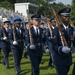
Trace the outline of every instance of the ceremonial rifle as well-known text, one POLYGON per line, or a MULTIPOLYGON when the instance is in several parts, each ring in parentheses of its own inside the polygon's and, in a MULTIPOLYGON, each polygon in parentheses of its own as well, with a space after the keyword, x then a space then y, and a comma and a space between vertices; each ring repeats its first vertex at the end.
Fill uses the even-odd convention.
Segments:
POLYGON ((62 31, 61 26, 60 28, 60 23, 57 16, 55 11, 53 7, 51 7, 53 14, 56 19, 57 24, 59 31, 61 39, 63 46, 67 46, 67 43, 62 31))
POLYGON ((29 28, 29 32, 30 40, 30 44, 34 44, 32 36, 31 25, 30 20, 30 16, 28 11, 27 10, 27 15, 29 28))
POLYGON ((51 36, 52 38, 52 30, 50 22, 49 24, 49 19, 47 17, 46 19, 48 26, 51 36))
POLYGON ((14 22, 13 24, 13 37, 15 42, 16 40, 16 35, 15 30, 16 28, 14 22))
POLYGON ((1 24, 2 29, 3 33, 3 37, 7 37, 6 36, 5 30, 3 24, 1 24))
POLYGON ((75 26, 71 20, 70 21, 71 26, 75 28, 75 26))
POLYGON ((72 35, 71 37, 72 42, 74 40, 75 32, 75 26, 71 20, 70 19, 70 24, 73 28, 74 29, 73 33, 73 37, 72 35))

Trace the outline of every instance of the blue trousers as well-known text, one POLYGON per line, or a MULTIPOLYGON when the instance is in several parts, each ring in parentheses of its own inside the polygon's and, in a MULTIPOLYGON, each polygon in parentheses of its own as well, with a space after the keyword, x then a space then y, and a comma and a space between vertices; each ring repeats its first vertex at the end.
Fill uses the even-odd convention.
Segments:
POLYGON ((8 59, 10 50, 8 46, 6 46, 2 48, 4 56, 4 60, 6 67, 9 66, 9 62, 8 59))
POLYGON ((29 55, 30 61, 31 61, 32 69, 32 75, 39 75, 39 66, 41 62, 42 57, 35 56, 29 55))
POLYGON ((23 48, 21 47, 16 47, 12 48, 12 49, 14 60, 15 68, 17 72, 20 67, 20 64, 23 52, 23 48))
POLYGON ((55 65, 57 73, 57 75, 68 75, 68 73, 70 66, 60 65, 55 65))

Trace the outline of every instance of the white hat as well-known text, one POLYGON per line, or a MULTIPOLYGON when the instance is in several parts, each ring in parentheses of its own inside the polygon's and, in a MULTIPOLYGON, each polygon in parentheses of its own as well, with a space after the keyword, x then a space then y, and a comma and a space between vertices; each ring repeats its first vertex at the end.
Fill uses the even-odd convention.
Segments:
POLYGON ((5 23, 5 22, 9 22, 10 21, 6 18, 3 18, 2 22, 5 23))
POLYGON ((0 16, 0 22, 2 22, 2 16, 0 16))

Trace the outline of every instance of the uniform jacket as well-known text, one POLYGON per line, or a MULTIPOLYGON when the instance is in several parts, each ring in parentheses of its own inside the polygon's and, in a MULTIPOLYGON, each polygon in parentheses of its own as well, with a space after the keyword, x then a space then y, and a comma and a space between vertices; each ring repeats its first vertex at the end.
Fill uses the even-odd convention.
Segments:
MULTIPOLYGON (((39 27, 39 34, 37 35, 33 27, 31 29, 32 36, 34 43, 35 47, 36 46, 35 50, 33 50, 33 51, 29 49, 27 50, 28 54, 29 54, 37 56, 41 56, 42 54, 42 42, 45 41, 45 36, 43 32, 43 29, 39 27)), ((26 45, 29 45, 30 43, 30 38, 29 31, 27 29, 25 35, 26 45)))
POLYGON ((11 43, 11 48, 19 47, 23 47, 24 45, 24 41, 23 43, 24 39, 24 30, 21 28, 20 27, 18 31, 16 28, 14 29, 9 30, 9 39, 11 43), (14 32, 15 34, 16 40, 18 44, 17 46, 16 46, 12 44, 14 40, 14 32))
POLYGON ((0 32, 0 34, 1 38, 0 36, 1 44, 2 48, 7 47, 9 45, 10 45, 9 39, 8 36, 9 38, 8 32, 9 34, 8 30, 7 32, 5 28, 2 29, 1 27, 0 32), (7 40, 3 40, 4 37, 8 37, 7 38, 7 40), (5 36, 4 35, 5 33, 5 36))
MULTIPOLYGON (((52 56, 54 64, 57 65, 64 65, 68 66, 71 65, 72 61, 71 52, 67 54, 63 53, 59 53, 59 51, 58 50, 60 46, 62 46, 61 38, 59 32, 58 28, 56 26, 53 30, 52 28, 52 36, 56 38, 50 40, 52 43, 53 49, 54 50, 50 52, 52 52, 52 56)), ((71 33, 67 33, 63 26, 64 25, 60 25, 61 28, 65 38, 67 42, 69 47, 70 47, 71 43, 70 37, 71 37, 73 32, 71 31, 73 31, 71 26, 69 25, 68 29, 69 27, 69 32, 71 33)), ((51 35, 50 34, 49 32, 47 38, 51 35)))

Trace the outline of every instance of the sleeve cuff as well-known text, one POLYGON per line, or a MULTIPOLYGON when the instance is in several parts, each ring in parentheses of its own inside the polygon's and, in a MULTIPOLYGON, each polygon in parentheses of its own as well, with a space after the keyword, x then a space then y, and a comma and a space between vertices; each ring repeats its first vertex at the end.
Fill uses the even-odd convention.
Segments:
POLYGON ((3 37, 0 39, 3 40, 3 37))
POLYGON ((61 54, 62 54, 62 47, 61 45, 58 49, 58 53, 61 54))

